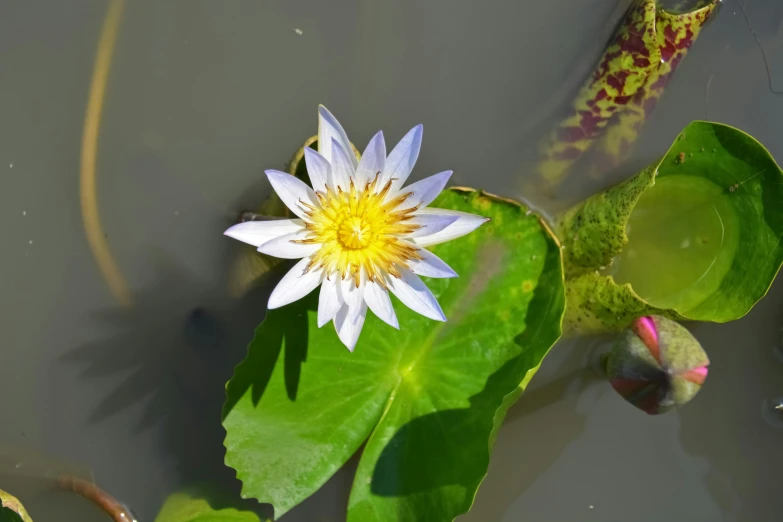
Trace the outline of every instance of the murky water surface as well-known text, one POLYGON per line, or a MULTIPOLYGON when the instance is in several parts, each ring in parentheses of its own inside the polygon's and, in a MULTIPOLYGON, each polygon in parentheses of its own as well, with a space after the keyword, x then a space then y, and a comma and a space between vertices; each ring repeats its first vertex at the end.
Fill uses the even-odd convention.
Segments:
MULTIPOLYGON (((133 306, 123 307, 111 294, 90 251, 83 226, 79 160, 95 56, 108 1, 7 1, 0 9, 0 158, 3 243, 0 284, 0 444, 19 446, 92 472, 98 484, 135 508, 141 520, 152 520, 165 497, 185 484, 206 483, 215 491, 237 494, 238 484, 222 463, 221 392, 263 312, 263 289, 241 303, 227 297, 227 274, 238 245, 221 235, 237 210, 254 206, 268 191, 262 169, 283 167, 295 147, 315 132, 317 103, 324 103, 339 117, 359 145, 382 127, 392 143, 417 122, 424 123, 426 139, 414 178, 454 168, 453 182, 531 201, 546 212, 566 205, 521 188, 532 172, 535 143, 558 116, 596 60, 628 0, 565 0, 532 2, 428 0, 236 1, 128 1, 119 20, 96 147, 95 192, 104 241, 109 245, 133 306)), ((711 357, 710 377, 697 399, 677 413, 651 419, 630 407, 594 375, 592 358, 605 339, 562 342, 551 353, 528 392, 512 410, 498 440, 488 476, 465 522, 557 521, 658 522, 772 521, 780 519, 783 428, 763 406, 783 394, 783 363, 779 357, 783 324, 783 282, 746 317, 726 325, 694 325, 693 330, 711 357)), ((783 162, 783 98, 771 93, 761 54, 734 0, 729 0, 686 58, 646 127, 633 159, 599 181, 571 182, 574 201, 624 177, 663 153, 680 129, 693 119, 715 120, 740 127, 759 139, 783 162)), ((75 496, 53 490, 37 473, 22 474, 13 458, 0 469, 0 484, 22 497, 37 522, 64 520, 101 521, 105 516, 75 496)), ((769 58, 772 87, 783 90, 783 1, 740 0, 769 58)), ((351 469, 335 476, 317 494, 284 518, 288 521, 343 521, 351 469)), ((54 460, 41 469, 59 470, 54 460)))

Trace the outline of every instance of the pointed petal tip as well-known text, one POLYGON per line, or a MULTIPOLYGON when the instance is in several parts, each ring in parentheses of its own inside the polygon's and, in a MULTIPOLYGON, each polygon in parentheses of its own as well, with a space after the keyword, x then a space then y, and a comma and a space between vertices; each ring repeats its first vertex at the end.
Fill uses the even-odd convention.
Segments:
POLYGON ((445 188, 445 184, 449 181, 453 174, 453 170, 448 170, 441 172, 431 177, 436 177, 437 175, 437 179, 443 179, 444 188, 445 188))

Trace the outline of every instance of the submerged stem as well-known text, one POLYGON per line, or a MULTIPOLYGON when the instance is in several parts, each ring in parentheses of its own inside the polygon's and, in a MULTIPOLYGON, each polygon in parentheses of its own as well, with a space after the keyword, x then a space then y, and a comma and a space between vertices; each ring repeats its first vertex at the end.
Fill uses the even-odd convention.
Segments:
POLYGON ((62 475, 57 480, 58 487, 64 490, 73 492, 92 502, 101 509, 116 522, 138 522, 131 510, 94 484, 85 480, 75 477, 67 475, 62 475))

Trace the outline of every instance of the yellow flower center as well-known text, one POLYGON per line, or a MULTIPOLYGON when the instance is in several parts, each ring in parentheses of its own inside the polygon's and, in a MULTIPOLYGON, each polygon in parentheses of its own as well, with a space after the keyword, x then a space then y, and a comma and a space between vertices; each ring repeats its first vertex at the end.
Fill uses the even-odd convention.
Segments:
POLYGON ((392 185, 392 180, 377 192, 378 173, 375 178, 362 189, 357 188, 352 179, 349 191, 337 190, 316 191, 321 208, 302 202, 307 209, 309 236, 298 242, 323 245, 314 255, 306 270, 323 267, 328 275, 336 273, 343 279, 352 276, 358 286, 362 269, 370 280, 385 285, 384 274, 400 277, 400 268, 407 268, 409 260, 421 258, 417 248, 399 237, 417 230, 420 226, 410 222, 419 206, 403 209, 397 209, 411 194, 407 193, 385 201, 392 185))
POLYGON ((370 242, 370 236, 372 223, 368 222, 361 216, 350 216, 343 219, 339 226, 338 240, 343 247, 347 249, 354 250, 363 249, 367 247, 370 242))

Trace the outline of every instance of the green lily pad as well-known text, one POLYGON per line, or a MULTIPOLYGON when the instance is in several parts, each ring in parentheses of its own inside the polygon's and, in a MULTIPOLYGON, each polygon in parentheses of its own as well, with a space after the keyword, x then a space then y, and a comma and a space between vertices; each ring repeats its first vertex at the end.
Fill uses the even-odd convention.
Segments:
POLYGON ((32 522, 32 521, 22 504, 18 499, 4 491, 0 490, 0 522, 32 522))
POLYGON ((331 326, 316 328, 317 291, 301 301, 270 312, 250 344, 248 357, 239 365, 228 385, 224 416, 226 461, 243 483, 243 494, 272 504, 278 517, 315 492, 364 444, 349 503, 348 522, 449 521, 468 510, 486 473, 494 437, 502 418, 560 334, 564 304, 563 275, 559 247, 540 219, 521 205, 468 189, 454 189, 443 192, 432 206, 485 215, 493 220, 468 236, 434 247, 433 251, 460 274, 460 278, 426 280, 449 320, 445 323, 434 322, 396 304, 401 330, 395 330, 369 314, 354 354, 346 351, 331 326))
POLYGON ((663 158, 633 178, 592 197, 557 218, 556 230, 565 250, 567 305, 564 327, 569 332, 598 332, 624 329, 637 316, 655 314, 683 320, 726 322, 743 316, 766 294, 783 261, 783 173, 767 150, 748 134, 726 125, 697 121, 686 127, 663 158))
POLYGON ((178 492, 168 497, 164 505, 156 518, 154 522, 261 522, 260 518, 254 513, 247 511, 241 511, 232 508, 222 509, 214 509, 209 502, 198 495, 190 492, 178 492))

